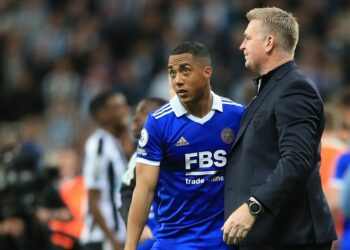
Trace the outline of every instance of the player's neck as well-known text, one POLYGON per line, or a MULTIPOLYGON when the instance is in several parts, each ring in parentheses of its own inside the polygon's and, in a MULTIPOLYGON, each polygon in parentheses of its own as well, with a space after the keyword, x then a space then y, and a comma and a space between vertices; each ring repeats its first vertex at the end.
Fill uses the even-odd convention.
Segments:
POLYGON ((189 104, 188 104, 186 108, 187 110, 190 114, 195 116, 201 118, 208 114, 211 111, 213 103, 213 97, 209 91, 208 93, 195 103, 189 104))
POLYGON ((115 138, 120 139, 120 138, 123 134, 125 132, 125 128, 123 127, 106 126, 104 126, 103 129, 107 131, 115 137, 115 138))

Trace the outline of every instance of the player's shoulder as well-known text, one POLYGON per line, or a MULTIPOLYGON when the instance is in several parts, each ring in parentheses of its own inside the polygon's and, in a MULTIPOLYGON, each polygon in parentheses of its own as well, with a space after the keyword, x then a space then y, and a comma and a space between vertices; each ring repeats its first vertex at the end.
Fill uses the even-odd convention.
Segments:
POLYGON ((85 144, 85 149, 89 152, 94 152, 99 148, 104 148, 111 144, 111 141, 113 141, 113 139, 110 134, 107 133, 101 129, 97 129, 89 136, 85 144))
POLYGON ((88 147, 92 147, 95 144, 97 144, 99 140, 103 137, 100 129, 96 129, 87 139, 85 144, 87 148, 88 147))
POLYGON ((243 105, 230 99, 229 98, 220 96, 221 102, 222 102, 223 110, 226 112, 230 110, 232 111, 239 112, 243 112, 245 108, 244 107, 243 105))
POLYGON ((221 100, 223 105, 228 105, 240 107, 243 107, 243 105, 232 100, 226 97, 220 96, 219 96, 221 100))
POLYGON ((170 103, 167 103, 162 106, 154 111, 150 113, 150 116, 154 118, 156 120, 160 120, 158 119, 169 117, 174 111, 170 103))

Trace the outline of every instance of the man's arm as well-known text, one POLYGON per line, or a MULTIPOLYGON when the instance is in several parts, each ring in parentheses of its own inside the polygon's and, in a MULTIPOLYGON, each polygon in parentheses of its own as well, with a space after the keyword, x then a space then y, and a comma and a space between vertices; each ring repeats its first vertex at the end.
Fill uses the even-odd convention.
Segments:
POLYGON ((318 176, 319 145, 324 123, 322 102, 315 89, 309 84, 302 80, 285 83, 285 88, 281 90, 282 94, 278 97, 277 104, 274 108, 276 121, 276 129, 278 136, 277 140, 278 148, 279 159, 274 169, 265 181, 256 189, 251 194, 264 205, 265 209, 273 214, 277 214, 282 208, 290 197, 290 194, 301 188, 306 186, 311 175, 318 176))
POLYGON ((149 212, 153 198, 155 189, 158 181, 159 173, 159 166, 153 166, 140 163, 137 163, 136 168, 136 186, 134 191, 130 209, 129 214, 127 232, 127 238, 125 248, 125 250, 136 250, 143 229, 147 220, 149 212))
MULTIPOLYGON (((293 191, 300 187, 305 186, 308 178, 313 172, 317 170, 317 164, 314 163, 314 159, 322 131, 322 102, 314 89, 303 81, 297 81, 287 85, 274 108, 276 120, 276 128, 278 135, 278 142, 280 158, 276 166, 269 176, 251 195, 263 205, 264 209, 274 214, 278 212, 293 191)), ((229 244, 236 243, 243 239, 250 230, 255 221, 254 217, 249 213, 248 205, 244 204, 231 214, 222 228, 224 241, 229 244)))
POLYGON ((115 250, 120 249, 122 249, 122 245, 117 241, 112 230, 109 229, 99 207, 100 195, 100 191, 96 189, 89 189, 88 192, 88 201, 89 211, 92 215, 95 221, 104 233, 107 238, 109 239, 113 246, 115 250))

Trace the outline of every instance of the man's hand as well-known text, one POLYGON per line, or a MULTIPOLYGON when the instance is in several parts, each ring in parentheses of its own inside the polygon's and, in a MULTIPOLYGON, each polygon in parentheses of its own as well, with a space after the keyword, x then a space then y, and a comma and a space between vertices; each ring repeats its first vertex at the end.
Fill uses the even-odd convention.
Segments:
POLYGON ((251 214, 249 210, 248 205, 244 202, 238 209, 234 211, 226 221, 221 229, 223 232, 223 241, 227 243, 228 244, 236 244, 240 241, 244 239, 250 230, 255 221, 256 217, 251 214))
POLYGON ((15 217, 13 218, 8 218, 1 222, 0 223, 0 235, 9 235, 15 238, 19 237, 23 234, 25 226, 23 221, 19 218, 15 218, 15 217))
POLYGON ((40 207, 36 209, 35 214, 37 218, 41 224, 47 224, 51 219, 50 213, 49 209, 41 207, 40 207))

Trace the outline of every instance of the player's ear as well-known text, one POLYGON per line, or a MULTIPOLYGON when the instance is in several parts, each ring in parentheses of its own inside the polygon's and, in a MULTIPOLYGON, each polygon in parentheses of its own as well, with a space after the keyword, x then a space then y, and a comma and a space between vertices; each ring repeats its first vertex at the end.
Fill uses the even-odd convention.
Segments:
POLYGON ((206 66, 204 69, 204 73, 207 79, 208 77, 208 79, 211 78, 212 72, 212 67, 210 66, 206 66))

